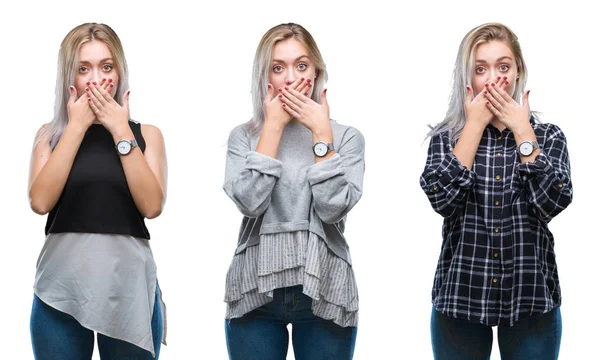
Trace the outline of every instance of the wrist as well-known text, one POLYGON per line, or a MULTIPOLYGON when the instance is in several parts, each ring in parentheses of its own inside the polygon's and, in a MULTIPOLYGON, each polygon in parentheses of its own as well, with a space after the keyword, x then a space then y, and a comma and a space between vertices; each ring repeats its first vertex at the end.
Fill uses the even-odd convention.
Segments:
POLYGON ((69 121, 66 126, 65 131, 67 131, 83 135, 88 129, 90 125, 88 124, 83 124, 82 122, 76 121, 69 121))
POLYGON ((123 140, 130 140, 134 139, 134 135, 133 132, 129 126, 125 127, 121 126, 111 131, 110 131, 116 144, 118 141, 123 140))
POLYGON ((285 124, 282 124, 278 122, 271 120, 267 118, 264 123, 263 125, 262 132, 267 132, 271 133, 280 134, 282 133, 284 128, 285 128, 285 124))
POLYGON ((329 125, 326 127, 316 128, 312 130, 313 139, 313 143, 319 141, 327 143, 333 143, 333 133, 330 124, 326 124, 329 125))
POLYGON ((487 125, 488 124, 486 124, 482 122, 471 121, 467 120, 463 129, 463 133, 466 132, 479 133, 477 134, 481 135, 485 129, 487 125))

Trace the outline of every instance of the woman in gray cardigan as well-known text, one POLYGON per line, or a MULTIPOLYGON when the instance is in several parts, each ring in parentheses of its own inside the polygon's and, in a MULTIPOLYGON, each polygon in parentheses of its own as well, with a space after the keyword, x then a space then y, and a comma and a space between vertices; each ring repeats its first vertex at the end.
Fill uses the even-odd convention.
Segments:
POLYGON ((287 324, 293 324, 292 340, 296 359, 352 359, 358 320, 358 296, 348 246, 343 234, 346 215, 361 198, 364 169, 364 138, 359 131, 330 120, 325 85, 327 74, 325 65, 315 41, 304 28, 296 24, 283 24, 270 29, 263 37, 258 47, 254 61, 252 90, 254 113, 252 120, 235 128, 229 136, 224 190, 237 206, 244 216, 240 230, 238 245, 227 276, 225 300, 227 304, 226 337, 230 360, 247 359, 276 360, 285 359, 288 348, 287 324))

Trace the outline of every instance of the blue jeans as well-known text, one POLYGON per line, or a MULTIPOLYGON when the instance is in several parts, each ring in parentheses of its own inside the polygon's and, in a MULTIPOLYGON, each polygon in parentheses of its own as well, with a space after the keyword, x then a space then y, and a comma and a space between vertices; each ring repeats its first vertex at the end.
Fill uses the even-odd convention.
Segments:
POLYGON ((353 356, 357 331, 357 327, 342 327, 332 322, 318 317, 313 314, 311 309, 312 299, 302 293, 302 286, 275 289, 273 301, 246 314, 241 318, 225 320, 225 329, 228 352, 230 360, 285 360, 288 349, 289 335, 286 325, 292 323, 292 342, 296 360, 350 360, 353 356))
MULTIPOLYGON (((500 353, 503 360, 521 360, 525 359, 546 360, 558 360, 562 330, 561 310, 557 307, 552 311, 520 320, 511 326, 498 326, 498 340, 500 353)), ((482 324, 449 317, 442 314, 433 309, 431 320, 431 335, 434 358, 438 360, 470 360, 489 359, 492 349, 493 337, 492 328, 482 324)))
MULTIPOLYGON (((34 295, 30 325, 31 338, 35 360, 83 360, 92 358, 94 343, 94 332, 80 325, 75 318, 48 305, 34 295)), ((151 360, 158 359, 163 335, 163 323, 159 295, 158 284, 151 324, 156 358, 153 358, 151 353, 130 343, 112 338, 97 333, 99 354, 102 360, 151 360)))

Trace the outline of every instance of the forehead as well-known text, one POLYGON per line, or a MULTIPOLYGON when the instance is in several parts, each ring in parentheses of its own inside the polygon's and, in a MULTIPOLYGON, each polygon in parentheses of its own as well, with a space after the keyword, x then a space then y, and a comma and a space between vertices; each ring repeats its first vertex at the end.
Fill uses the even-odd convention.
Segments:
POLYGON ((79 52, 79 60, 83 62, 85 61, 90 62, 94 61, 94 60, 98 61, 103 59, 112 58, 112 54, 109 48, 104 42, 96 40, 91 40, 81 45, 79 52))
POLYGON ((475 60, 495 61, 496 60, 503 57, 509 57, 514 60, 515 57, 509 45, 505 41, 497 40, 492 40, 478 45, 475 51, 475 60))
POLYGON ((307 48, 303 43, 293 38, 288 39, 279 41, 275 45, 273 49, 273 60, 294 60, 301 56, 309 56, 309 52, 307 48))

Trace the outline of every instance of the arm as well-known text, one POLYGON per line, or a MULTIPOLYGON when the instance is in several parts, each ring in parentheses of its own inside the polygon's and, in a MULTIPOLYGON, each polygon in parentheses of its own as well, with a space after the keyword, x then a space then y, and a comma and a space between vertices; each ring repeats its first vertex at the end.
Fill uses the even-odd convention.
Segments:
POLYGON ((59 200, 71 170, 74 160, 84 136, 87 128, 79 126, 73 122, 69 122, 53 152, 50 146, 48 138, 45 133, 46 124, 41 128, 36 136, 37 145, 33 149, 30 163, 29 182, 29 199, 32 210, 37 214, 44 215, 51 211, 59 200))
POLYGON ((316 163, 308 169, 307 177, 312 193, 315 212, 323 222, 330 224, 336 223, 343 219, 359 200, 362 195, 364 170, 365 170, 364 153, 365 142, 362 134, 356 129, 350 128, 344 133, 340 148, 330 158, 316 163))
POLYGON ((67 105, 69 121, 54 150, 51 149, 46 131, 47 125, 43 125, 36 136, 36 145, 33 149, 30 164, 30 169, 28 186, 30 205, 34 212, 41 215, 46 214, 54 208, 61 195, 71 170, 74 160, 87 130, 96 117, 88 104, 88 94, 82 94, 79 98, 75 88, 70 86, 70 97, 67 105))
POLYGON ((227 154, 225 179, 223 188, 227 194, 234 202, 243 215, 254 218, 263 214, 270 204, 272 191, 281 173, 283 165, 280 161, 251 149, 250 138, 245 128, 241 126, 234 129, 229 137, 227 154))
MULTIPOLYGON (((146 143, 144 154, 139 147, 135 147, 130 153, 124 156, 120 156, 121 161, 128 185, 129 190, 138 209, 143 216, 150 219, 158 217, 162 212, 166 198, 167 180, 167 176, 168 172, 165 146, 163 137, 161 132, 157 127, 150 125, 141 125, 142 134, 146 143)), ((134 135, 129 126, 113 133, 113 137, 115 144, 122 139, 133 139, 134 135)))
POLYGON ((570 164, 565 135, 557 126, 551 125, 547 130, 546 139, 532 162, 524 160, 516 166, 517 174, 524 188, 528 198, 528 202, 532 205, 537 216, 543 221, 548 222, 568 206, 573 198, 570 170, 570 164))
POLYGON ((457 157, 452 151, 448 134, 438 134, 431 137, 425 169, 420 178, 420 184, 435 211, 445 217, 451 216, 459 209, 463 207, 469 193, 475 184, 476 180, 476 174, 461 163, 457 157))

